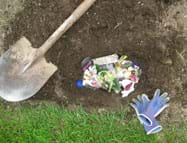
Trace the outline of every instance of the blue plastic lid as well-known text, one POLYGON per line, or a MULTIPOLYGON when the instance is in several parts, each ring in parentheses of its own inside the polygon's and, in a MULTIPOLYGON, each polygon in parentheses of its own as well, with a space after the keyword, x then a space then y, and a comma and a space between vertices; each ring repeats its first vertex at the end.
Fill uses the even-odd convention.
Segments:
POLYGON ((83 86, 83 81, 82 80, 78 80, 76 81, 76 85, 78 88, 82 88, 83 86))

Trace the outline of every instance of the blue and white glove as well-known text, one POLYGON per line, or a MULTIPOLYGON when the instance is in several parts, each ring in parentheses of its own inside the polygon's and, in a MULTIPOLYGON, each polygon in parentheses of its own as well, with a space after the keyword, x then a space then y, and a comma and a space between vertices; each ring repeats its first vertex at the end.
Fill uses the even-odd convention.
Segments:
POLYGON ((142 122, 147 125, 150 126, 154 123, 152 121, 153 119, 153 118, 157 117, 163 110, 169 106, 168 102, 169 100, 168 93, 166 93, 166 92, 161 95, 160 94, 160 89, 157 89, 155 92, 153 99, 152 99, 146 108, 143 112, 139 112, 139 118, 141 121, 142 122))
POLYGON ((148 106, 148 105, 150 101, 147 95, 143 94, 142 96, 138 95, 137 99, 139 100, 133 99, 133 103, 130 104, 135 110, 138 118, 141 124, 145 124, 144 123, 141 119, 140 117, 139 119, 139 114, 143 113, 148 106))
POLYGON ((148 106, 150 102, 150 101, 147 95, 143 94, 142 96, 138 96, 138 100, 135 100, 134 98, 133 102, 135 103, 131 103, 131 106, 135 109, 137 116, 139 119, 141 123, 142 124, 143 124, 145 130, 147 134, 147 135, 152 134, 154 134, 162 130, 162 126, 158 124, 158 123, 155 118, 152 118, 152 123, 151 127, 150 125, 148 126, 145 124, 144 123, 139 117, 139 114, 143 112, 144 112, 144 111, 148 106))

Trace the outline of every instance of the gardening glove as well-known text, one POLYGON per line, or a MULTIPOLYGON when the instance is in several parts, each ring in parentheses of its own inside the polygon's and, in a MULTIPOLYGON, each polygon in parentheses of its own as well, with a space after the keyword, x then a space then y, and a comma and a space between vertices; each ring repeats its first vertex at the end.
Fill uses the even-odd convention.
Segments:
MULTIPOLYGON (((135 103, 131 103, 131 105, 135 110, 138 118, 139 118, 139 114, 143 112, 148 106, 150 102, 150 101, 147 95, 143 94, 142 96, 138 96, 138 100, 135 100, 134 98, 133 102, 135 103)), ((158 123, 155 118, 152 118, 152 125, 150 126, 145 125, 143 121, 140 119, 139 119, 141 124, 143 124, 145 130, 147 134, 147 135, 152 134, 154 134, 162 130, 162 126, 158 124, 158 123)))
POLYGON ((148 105, 150 101, 147 95, 143 94, 142 96, 138 95, 137 99, 133 99, 133 103, 130 104, 135 110, 138 118, 141 124, 144 124, 143 119, 142 121, 139 117, 139 114, 143 113, 148 106, 148 105))
POLYGON ((166 103, 169 101, 168 93, 164 92, 166 93, 163 93, 160 97, 160 89, 157 89, 155 92, 153 99, 152 99, 145 110, 139 114, 139 119, 143 122, 144 122, 145 125, 152 126, 153 122, 151 121, 155 120, 153 118, 157 117, 165 108, 169 106, 170 105, 166 103))

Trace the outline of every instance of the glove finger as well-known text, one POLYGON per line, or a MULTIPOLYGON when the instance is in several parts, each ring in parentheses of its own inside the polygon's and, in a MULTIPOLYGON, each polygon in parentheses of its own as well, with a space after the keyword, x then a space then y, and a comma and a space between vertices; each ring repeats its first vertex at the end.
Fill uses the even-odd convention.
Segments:
POLYGON ((160 89, 156 89, 155 94, 154 92, 154 97, 152 98, 156 98, 160 96, 160 89))
POLYGON ((130 103, 131 107, 135 110, 137 115, 139 114, 139 111, 136 105, 137 104, 130 103))
POLYGON ((163 96, 163 98, 168 96, 168 94, 169 93, 165 92, 161 95, 162 98, 163 96))
POLYGON ((166 104, 170 99, 170 97, 168 97, 168 93, 163 93, 160 98, 164 101, 165 101, 166 104))
POLYGON ((134 98, 133 97, 132 102, 137 103, 138 101, 138 100, 134 98))
POLYGON ((142 100, 147 102, 151 101, 150 100, 146 94, 143 94, 142 96, 142 100))
POLYGON ((169 94, 166 92, 165 92, 160 96, 163 98, 167 98, 169 94))
POLYGON ((143 102, 142 97, 143 96, 138 95, 137 98, 141 103, 143 102))
POLYGON ((144 110, 149 106, 147 105, 151 102, 150 101, 147 95, 143 94, 145 95, 142 95, 143 105, 143 110, 144 110))
POLYGON ((141 107, 141 102, 136 99, 133 98, 132 101, 134 105, 136 105, 137 108, 141 107))
POLYGON ((170 97, 166 97, 162 98, 161 96, 161 101, 165 103, 167 103, 170 99, 170 97))
POLYGON ((166 99, 166 103, 169 102, 170 98, 171 97, 167 97, 166 99))

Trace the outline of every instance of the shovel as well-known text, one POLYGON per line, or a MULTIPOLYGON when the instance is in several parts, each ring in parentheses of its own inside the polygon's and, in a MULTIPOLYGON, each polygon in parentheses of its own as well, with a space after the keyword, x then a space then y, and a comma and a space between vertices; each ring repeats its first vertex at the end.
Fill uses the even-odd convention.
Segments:
POLYGON ((39 91, 42 87, 55 72, 57 68, 54 64, 48 63, 44 57, 44 55, 54 44, 80 17, 93 5, 96 0, 84 0, 75 10, 65 21, 47 40, 41 47, 37 49, 32 47, 31 43, 24 37, 19 40, 8 50, 0 57, 0 97, 7 101, 12 102, 16 102, 25 100, 31 97, 39 91))

